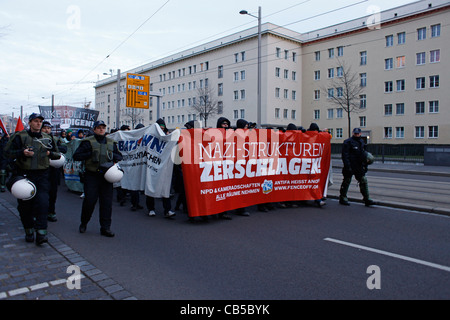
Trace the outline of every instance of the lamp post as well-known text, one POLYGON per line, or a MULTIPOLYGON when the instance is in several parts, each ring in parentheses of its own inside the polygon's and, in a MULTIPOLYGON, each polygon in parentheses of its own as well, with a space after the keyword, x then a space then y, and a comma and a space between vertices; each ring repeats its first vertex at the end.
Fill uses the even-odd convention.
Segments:
POLYGON ((257 128, 261 128, 262 121, 261 116, 261 8, 259 5, 258 10, 258 16, 255 16, 251 14, 247 11, 242 9, 239 13, 243 15, 248 15, 258 19, 258 51, 257 56, 258 54, 257 67, 257 128))

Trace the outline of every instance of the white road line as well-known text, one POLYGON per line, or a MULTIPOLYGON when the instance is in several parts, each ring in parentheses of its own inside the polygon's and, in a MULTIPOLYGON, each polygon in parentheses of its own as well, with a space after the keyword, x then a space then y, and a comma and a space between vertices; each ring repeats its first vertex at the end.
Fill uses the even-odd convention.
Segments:
POLYGON ((323 240, 336 243, 343 245, 352 247, 372 252, 404 260, 427 266, 445 271, 450 272, 450 267, 429 262, 422 260, 409 257, 389 252, 381 250, 360 245, 331 238, 324 238, 323 240))

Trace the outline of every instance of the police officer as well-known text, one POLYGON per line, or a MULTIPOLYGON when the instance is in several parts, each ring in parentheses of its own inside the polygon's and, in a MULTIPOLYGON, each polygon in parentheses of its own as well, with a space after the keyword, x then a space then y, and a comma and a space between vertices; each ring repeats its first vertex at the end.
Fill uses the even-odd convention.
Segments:
POLYGON ((15 159, 13 171, 13 175, 20 175, 24 176, 34 184, 36 188, 36 195, 31 199, 26 201, 18 199, 18 209, 23 226, 25 230, 25 240, 28 242, 34 242, 34 231, 36 231, 36 244, 39 245, 48 242, 47 233, 47 218, 49 202, 49 159, 55 160, 60 158, 60 154, 51 137, 45 133, 41 132, 41 128, 44 118, 39 114, 34 113, 29 116, 29 129, 17 132, 12 136, 6 148, 6 152, 11 159, 15 159))
MULTIPOLYGON (((57 221, 56 214, 55 205, 56 203, 58 186, 60 183, 61 172, 61 168, 58 168, 51 166, 49 168, 49 202, 48 215, 47 217, 48 221, 55 222, 57 221)), ((42 125, 41 131, 49 135, 52 139, 52 143, 55 144, 60 152, 65 153, 67 152, 67 146, 63 145, 61 140, 53 136, 51 131, 53 126, 48 121, 44 121, 42 125)))
POLYGON ((353 175, 354 175, 359 184, 361 194, 363 195, 363 200, 366 206, 374 205, 374 201, 369 198, 369 194, 367 177, 365 175, 367 171, 367 158, 366 145, 361 137, 361 128, 354 128, 352 137, 349 138, 344 141, 342 149, 342 160, 344 165, 342 170, 343 176, 343 180, 340 189, 339 203, 343 205, 350 205, 347 198, 347 194, 351 181, 353 175))
POLYGON ((110 230, 112 213, 113 184, 105 180, 104 174, 111 165, 122 160, 122 156, 117 147, 117 143, 110 138, 106 137, 106 126, 104 121, 95 121, 93 128, 94 135, 88 137, 83 140, 73 155, 74 161, 85 161, 85 174, 84 189, 85 197, 82 204, 81 221, 79 228, 80 233, 86 232, 86 228, 94 210, 98 198, 99 201, 99 218, 101 229, 100 228, 101 235, 108 237, 113 237, 114 233, 110 230))

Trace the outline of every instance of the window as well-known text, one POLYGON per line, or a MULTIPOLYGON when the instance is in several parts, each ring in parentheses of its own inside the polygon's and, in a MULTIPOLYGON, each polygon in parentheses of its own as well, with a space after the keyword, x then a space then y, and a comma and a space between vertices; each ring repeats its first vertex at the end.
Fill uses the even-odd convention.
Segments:
POLYGON ((343 46, 339 46, 338 48, 337 46, 338 55, 339 57, 343 56, 343 52, 344 50, 343 46))
POLYGON ((360 76, 360 85, 361 87, 365 87, 367 84, 367 77, 366 73, 361 73, 360 76))
POLYGON ((238 100, 239 98, 239 93, 236 89, 233 94, 234 94, 234 100, 238 100))
POLYGON ((360 65, 366 65, 367 63, 367 51, 364 51, 360 52, 360 65))
POLYGON ((386 41, 386 47, 390 47, 393 46, 393 35, 389 35, 385 37, 386 41))
POLYGON ((430 51, 430 63, 433 63, 440 62, 440 50, 438 49, 439 50, 434 50, 430 51))
POLYGON ((429 126, 428 129, 428 137, 431 138, 438 138, 438 126, 429 126))
POLYGON ((431 36, 432 38, 437 37, 441 36, 440 35, 441 25, 439 24, 435 24, 437 25, 432 25, 431 28, 431 36))
POLYGON ((425 52, 421 52, 416 54, 416 65, 421 65, 425 64, 426 60, 425 61, 426 56, 425 58, 425 52))
POLYGON ((406 40, 406 36, 405 32, 402 32, 397 34, 398 41, 398 45, 404 44, 406 40))
POLYGON ((223 78, 223 65, 222 65, 218 67, 218 78, 223 78))
POLYGON ((296 71, 292 71, 292 80, 295 81, 297 80, 296 75, 296 71))
POLYGON ((385 127, 384 130, 384 138, 389 139, 393 138, 392 137, 392 127, 385 127))
POLYGON ((415 103, 416 107, 416 114, 424 114, 425 112, 425 106, 424 102, 417 102, 415 103))
POLYGON ((320 110, 314 110, 314 119, 316 120, 320 119, 320 110))
POLYGON ((297 56, 296 52, 293 52, 292 55, 292 60, 293 62, 297 62, 297 56))
POLYGON ((245 61, 246 55, 245 51, 241 52, 241 61, 245 61))
POLYGON ((245 109, 240 109, 240 115, 241 119, 244 119, 245 117, 245 109))
POLYGON ((359 96, 360 100, 360 109, 366 109, 367 105, 367 99, 365 94, 359 96))
POLYGON ((240 90, 241 100, 242 98, 242 100, 246 98, 246 94, 245 90, 240 90))
POLYGON ((330 48, 329 50, 328 48, 328 54, 329 58, 334 58, 334 48, 330 48))
POLYGON ((343 88, 341 87, 337 87, 336 89, 337 93, 337 97, 343 97, 343 88))
POLYGON ((328 77, 329 79, 334 78, 334 68, 329 68, 328 71, 328 77))
POLYGON ((296 91, 294 90, 292 90, 292 100, 296 100, 297 96, 296 95, 296 91))
POLYGON ((366 116, 363 116, 359 117, 359 126, 362 127, 366 127, 366 116))
POLYGON ((284 109, 283 112, 283 117, 284 119, 288 119, 288 109, 284 109))
POLYGON ((425 89, 425 77, 418 77, 420 78, 416 78, 416 89, 425 89))
POLYGON ((316 70, 318 71, 314 71, 314 80, 320 80, 320 70, 316 70))
POLYGON ((343 128, 336 128, 336 138, 342 138, 343 136, 343 128))
POLYGON ((397 103, 396 106, 396 114, 399 115, 404 115, 405 111, 404 103, 397 103))
POLYGON ((401 68, 405 67, 405 56, 400 56, 396 58, 396 66, 397 68, 401 68))
POLYGON ((276 50, 276 57, 279 58, 280 58, 281 49, 277 47, 276 50))
POLYGON ((344 74, 343 67, 341 66, 339 67, 337 67, 337 77, 343 77, 343 72, 344 74))
POLYGON ((284 79, 288 79, 288 77, 289 71, 286 69, 284 69, 284 79))
POLYGON ((343 118, 343 108, 337 108, 336 111, 336 118, 343 118))
POLYGON ((223 94, 223 83, 219 83, 218 86, 218 96, 222 96, 223 94))
POLYGON ((275 108, 275 118, 279 119, 280 117, 280 108, 275 108))
POLYGON ((296 119, 296 110, 291 110, 291 117, 292 119, 296 119))
POLYGON ((280 88, 275 88, 275 97, 278 98, 280 97, 280 88))
POLYGON ((416 126, 415 129, 415 138, 424 138, 425 136, 424 127, 422 126, 416 126))
POLYGON ((334 109, 328 109, 327 112, 327 119, 333 119, 334 115, 334 109))
POLYGON ((275 70, 275 76, 279 78, 280 76, 280 68, 276 67, 275 70))
POLYGON ((396 91, 401 92, 399 91, 404 91, 405 89, 405 80, 403 79, 401 80, 397 80, 396 83, 396 91))
POLYGON ((393 58, 389 58, 385 59, 385 70, 389 70, 393 69, 393 58))
MULTIPOLYGON (((239 54, 237 53, 234 54, 235 62, 236 64, 239 60, 239 54)), ((191 73, 190 71, 189 73, 191 73)))
POLYGON ((284 99, 288 99, 288 89, 284 89, 284 99))
POLYGON ((246 76, 246 74, 245 70, 244 70, 240 72, 241 78, 241 80, 245 80, 246 76))
POLYGON ((288 50, 284 50, 284 54, 286 54, 284 56, 285 60, 288 60, 289 56, 289 51, 288 50))
POLYGON ((333 98, 334 96, 334 88, 329 88, 328 91, 328 98, 333 98))
POLYGON ((397 127, 395 128, 396 130, 396 138, 404 138, 404 127, 397 127))
POLYGON ((425 40, 426 38, 426 27, 421 28, 417 29, 417 40, 425 40))
POLYGON ((385 104, 384 107, 384 115, 387 116, 391 116, 392 114, 392 104, 385 104))
POLYGON ((436 101, 429 101, 429 113, 438 113, 439 111, 439 101, 435 100, 436 101))
POLYGON ((314 90, 314 100, 319 100, 320 98, 320 90, 314 90))
POLYGON ((238 110, 234 110, 233 113, 234 119, 238 119, 239 117, 239 111, 238 110))
POLYGON ((393 82, 391 81, 386 81, 385 83, 385 87, 384 92, 387 93, 392 92, 393 90, 393 82))
POLYGON ((439 86, 439 75, 434 75, 429 77, 430 79, 430 88, 438 88, 439 86))
POLYGON ((313 54, 315 54, 315 61, 320 61, 320 51, 317 51, 313 54))

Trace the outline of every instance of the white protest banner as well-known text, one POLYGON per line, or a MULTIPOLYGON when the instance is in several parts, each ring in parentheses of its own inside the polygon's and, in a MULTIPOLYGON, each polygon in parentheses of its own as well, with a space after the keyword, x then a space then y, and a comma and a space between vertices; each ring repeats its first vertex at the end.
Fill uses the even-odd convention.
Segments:
POLYGON ((121 187, 128 190, 144 190, 145 195, 157 198, 169 198, 170 194, 171 181, 173 170, 173 162, 171 158, 172 149, 177 146, 178 140, 180 136, 180 130, 175 130, 167 136, 156 123, 153 125, 136 130, 124 131, 118 131, 108 136, 118 142, 118 149, 123 154, 123 159, 119 164, 124 171, 124 176, 120 183, 121 187))

